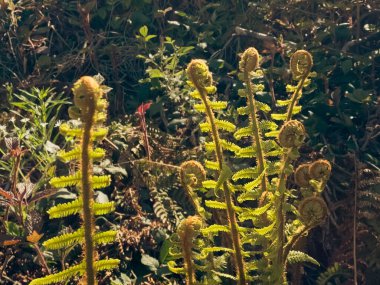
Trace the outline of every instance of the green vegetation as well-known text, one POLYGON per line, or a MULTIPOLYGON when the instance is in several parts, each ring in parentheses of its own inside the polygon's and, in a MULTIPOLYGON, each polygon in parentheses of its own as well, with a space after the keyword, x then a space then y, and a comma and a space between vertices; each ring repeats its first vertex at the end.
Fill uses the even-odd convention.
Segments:
POLYGON ((376 284, 379 274, 380 147, 379 140, 380 8, 378 1, 318 0, 309 1, 191 0, 185 1, 127 0, 69 1, 0 0, 0 130, 0 284, 141 284, 145 285, 214 284, 330 284, 376 284))

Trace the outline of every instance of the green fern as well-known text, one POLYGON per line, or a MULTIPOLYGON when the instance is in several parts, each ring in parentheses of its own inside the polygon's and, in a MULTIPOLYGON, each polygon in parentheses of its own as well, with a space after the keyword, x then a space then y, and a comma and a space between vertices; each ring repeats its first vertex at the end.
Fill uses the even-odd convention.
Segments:
POLYGON ((110 175, 94 176, 92 172, 94 160, 104 158, 105 150, 98 148, 93 149, 93 142, 104 138, 107 133, 107 129, 100 126, 106 117, 104 108, 108 105, 101 97, 105 94, 103 90, 94 78, 85 76, 76 82, 73 89, 75 106, 69 108, 69 114, 72 119, 80 119, 82 123, 81 128, 71 128, 69 124, 62 124, 59 131, 66 137, 75 137, 80 138, 79 143, 73 150, 66 152, 62 151, 57 154, 58 158, 65 162, 75 160, 79 161, 80 170, 73 174, 68 176, 55 177, 50 180, 50 184, 54 187, 59 188, 74 186, 78 187, 80 195, 78 199, 70 202, 54 206, 48 210, 50 219, 65 217, 80 213, 84 225, 76 231, 51 238, 43 243, 46 248, 55 250, 72 246, 78 243, 82 245, 84 252, 84 261, 61 272, 33 280, 30 284, 35 285, 40 285, 64 282, 75 276, 82 276, 88 285, 96 285, 96 272, 117 267, 120 261, 115 259, 103 260, 97 260, 95 249, 96 244, 113 242, 116 237, 116 231, 110 231, 95 233, 95 215, 102 215, 113 211, 115 204, 111 202, 102 204, 94 202, 94 189, 104 188, 110 185, 111 179, 110 175))
POLYGON ((307 254, 303 252, 291 250, 288 255, 287 258, 287 262, 290 264, 307 262, 320 266, 319 262, 307 254))

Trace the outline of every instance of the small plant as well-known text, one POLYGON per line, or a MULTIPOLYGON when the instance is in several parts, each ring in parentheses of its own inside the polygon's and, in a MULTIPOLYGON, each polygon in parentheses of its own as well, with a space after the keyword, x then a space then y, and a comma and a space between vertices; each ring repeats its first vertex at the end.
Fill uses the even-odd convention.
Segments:
POLYGON ((84 76, 74 84, 73 90, 74 96, 74 106, 69 108, 69 116, 73 119, 81 119, 81 128, 74 128, 67 124, 61 124, 60 129, 61 134, 66 137, 79 139, 76 147, 68 152, 62 151, 58 153, 58 157, 64 162, 79 161, 79 170, 71 175, 52 178, 49 184, 58 188, 76 185, 80 193, 79 199, 52 207, 48 212, 51 219, 65 217, 79 213, 82 219, 82 226, 74 232, 51 238, 42 244, 48 249, 61 249, 79 243, 83 244, 84 261, 63 271, 33 280, 30 285, 48 284, 62 282, 76 275, 83 276, 80 284, 96 285, 96 271, 111 269, 118 266, 119 260, 115 259, 99 260, 95 248, 96 244, 111 242, 115 240, 116 231, 110 231, 95 233, 95 215, 103 215, 113 211, 114 207, 112 202, 99 204, 94 202, 94 189, 104 188, 110 184, 110 175, 98 176, 93 175, 93 160, 98 160, 104 157, 105 151, 100 148, 93 148, 94 141, 101 141, 106 135, 108 130, 100 125, 106 120, 107 101, 103 98, 106 88, 102 86, 92 77, 84 76))
POLYGON ((217 91, 210 72, 204 60, 194 60, 188 65, 187 73, 190 80, 189 84, 197 89, 190 94, 202 102, 194 106, 196 110, 206 114, 206 121, 200 124, 201 131, 209 133, 212 140, 205 143, 206 152, 214 154, 215 160, 206 160, 207 175, 214 174, 215 179, 201 181, 202 186, 197 185, 197 176, 191 173, 181 174, 181 180, 187 179, 190 183, 183 183, 200 218, 189 217, 181 225, 178 233, 180 237, 186 225, 194 225, 191 221, 203 218, 203 223, 197 223, 197 230, 207 238, 208 243, 198 243, 195 234, 189 234, 187 238, 193 237, 194 241, 188 245, 186 251, 174 256, 184 258, 184 271, 179 267, 169 266, 173 272, 186 274, 187 284, 196 284, 194 272, 198 265, 189 262, 190 247, 198 258, 203 255, 203 260, 217 253, 229 253, 234 267, 233 275, 223 272, 217 272, 210 266, 198 267, 199 271, 207 272, 211 271, 221 277, 231 279, 239 285, 245 285, 252 282, 263 284, 287 284, 287 265, 299 262, 310 262, 318 265, 317 261, 305 253, 293 249, 299 239, 314 227, 322 223, 327 215, 327 206, 323 199, 319 197, 325 186, 331 171, 330 163, 323 159, 310 163, 301 165, 294 171, 293 165, 299 156, 298 150, 307 136, 305 128, 301 122, 293 119, 293 115, 300 112, 302 108, 298 104, 303 88, 309 84, 312 65, 312 56, 306 51, 300 50, 293 54, 290 61, 290 69, 297 86, 288 85, 286 90, 292 94, 289 100, 276 100, 277 108, 286 108, 286 112, 269 114, 272 120, 262 119, 262 113, 271 113, 271 107, 259 100, 258 93, 265 88, 259 81, 264 76, 259 67, 260 56, 255 48, 249 48, 242 54, 239 66, 239 76, 245 88, 238 91, 239 95, 246 99, 247 105, 237 109, 239 115, 250 117, 248 126, 240 128, 229 122, 221 119, 216 113, 222 114, 228 103, 224 101, 213 101, 209 97, 217 91), (235 171, 230 168, 226 160, 227 152, 238 158, 253 160, 254 166, 235 171), (250 145, 240 146, 222 137, 222 133, 232 133, 235 139, 246 143, 250 140, 250 145), (302 194, 289 188, 288 179, 293 174, 302 194), (197 188, 206 190, 205 210, 200 204, 201 200, 195 192, 197 188), (229 236, 225 242, 220 243, 215 237, 220 234, 229 236), (225 212, 225 216, 217 214, 221 210, 225 212), (284 122, 280 126, 275 121, 284 122), (211 221, 219 221, 218 225, 211 221))

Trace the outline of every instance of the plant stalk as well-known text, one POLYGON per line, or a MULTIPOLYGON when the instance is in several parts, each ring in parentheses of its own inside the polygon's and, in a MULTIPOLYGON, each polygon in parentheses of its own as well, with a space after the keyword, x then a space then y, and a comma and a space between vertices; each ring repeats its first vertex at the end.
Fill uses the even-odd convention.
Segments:
POLYGON ((85 119, 84 128, 81 145, 82 149, 81 158, 81 173, 82 171, 81 187, 83 198, 83 218, 85 242, 84 246, 86 267, 86 285, 96 285, 95 275, 96 275, 94 264, 95 259, 93 238, 95 231, 94 222, 93 218, 94 214, 93 206, 94 202, 92 182, 92 160, 90 156, 90 151, 93 145, 91 140, 94 122, 95 108, 95 100, 92 100, 88 107, 88 112, 85 119))
MULTIPOLYGON (((241 248, 237 222, 230 189, 227 182, 223 182, 223 190, 226 204, 227 208, 227 214, 229 225, 231 231, 231 235, 234 252, 233 256, 238 280, 238 285, 245 285, 247 284, 245 275, 244 264, 241 248)), ((206 90, 197 87, 200 94, 205 107, 208 120, 211 126, 212 135, 215 146, 215 150, 220 170, 222 170, 224 165, 224 161, 222 148, 217 127, 215 123, 215 118, 211 108, 209 104, 209 100, 207 96, 206 90)))

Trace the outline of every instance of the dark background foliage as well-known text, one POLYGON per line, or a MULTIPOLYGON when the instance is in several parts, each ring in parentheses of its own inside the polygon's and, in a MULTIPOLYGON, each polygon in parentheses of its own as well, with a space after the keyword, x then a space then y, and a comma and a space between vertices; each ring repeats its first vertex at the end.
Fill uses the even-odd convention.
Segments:
MULTIPOLYGON (((158 277, 169 273, 162 267, 165 251, 165 236, 187 212, 177 184, 170 171, 146 177, 147 165, 132 166, 130 162, 145 157, 138 120, 133 114, 142 102, 153 101, 147 115, 153 159, 169 165, 177 164, 192 157, 199 157, 199 133, 196 128, 197 116, 190 110, 188 92, 183 71, 190 58, 202 58, 207 60, 218 84, 218 92, 235 107, 240 105, 235 78, 239 53, 249 46, 255 46, 261 54, 266 78, 266 91, 262 94, 268 103, 286 95, 284 86, 290 79, 287 63, 289 55, 297 49, 305 49, 313 54, 316 77, 302 100, 302 118, 309 134, 308 149, 304 154, 314 158, 325 157, 334 163, 332 179, 324 196, 331 211, 328 222, 309 236, 310 241, 308 250, 323 263, 320 269, 307 269, 303 284, 314 284, 319 275, 336 262, 340 267, 327 272, 325 277, 333 284, 351 284, 355 274, 361 284, 375 284, 380 275, 379 253, 372 250, 380 245, 379 211, 380 207, 379 175, 380 127, 379 123, 380 57, 380 5, 378 1, 284 0, 261 1, 233 0, 210 1, 200 0, 175 1, 141 0, 78 1, 74 0, 22 1, 0 0, 0 83, 2 122, 6 122, 15 110, 24 117, 31 117, 15 102, 10 90, 15 91, 51 87, 64 92, 56 98, 70 98, 70 87, 75 80, 85 74, 94 75, 100 73, 111 88, 109 115, 112 122, 109 150, 113 162, 125 167, 128 175, 108 165, 102 167, 119 177, 109 192, 118 202, 118 220, 111 220, 122 229, 118 252, 125 261, 121 268, 121 283, 134 277, 140 282, 155 284, 159 282, 179 282, 169 274, 166 281, 158 277)), ((21 282, 30 269, 37 276, 36 269, 24 267, 20 276, 10 269, 8 275, 21 282)), ((28 156, 29 164, 36 164, 38 153, 37 148, 28 156)), ((29 260, 31 256, 24 256, 15 249, 11 249, 17 260, 29 260)), ((31 176, 36 180, 46 176, 42 167, 31 176)), ((5 185, 8 169, 4 163, 2 169, 5 185)), ((66 119, 66 112, 60 112, 56 119, 66 119)), ((6 251, 2 249, 2 259, 6 261, 6 251)), ((51 164, 46 157, 45 166, 51 164)), ((46 205, 40 205, 41 213, 46 205)))

